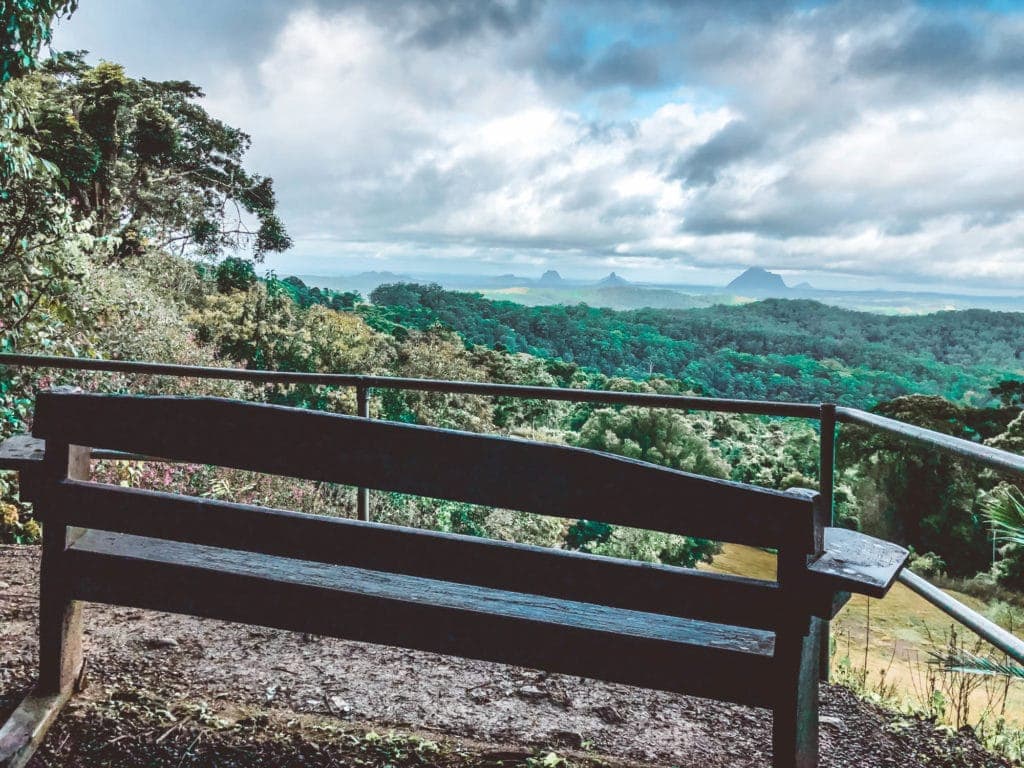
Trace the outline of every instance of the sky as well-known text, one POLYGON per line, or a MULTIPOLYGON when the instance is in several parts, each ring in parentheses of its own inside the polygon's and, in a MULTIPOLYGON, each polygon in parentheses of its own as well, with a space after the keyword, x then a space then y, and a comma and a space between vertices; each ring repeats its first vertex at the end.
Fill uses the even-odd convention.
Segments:
POLYGON ((1017 2, 843 2, 611 0, 576 1, 536 0, 82 0, 78 12, 55 30, 55 49, 88 49, 90 60, 117 60, 135 77, 191 80, 205 89, 207 110, 252 135, 249 169, 274 178, 282 215, 296 246, 266 263, 282 274, 344 274, 368 270, 529 275, 554 268, 567 277, 596 278, 611 271, 637 281, 720 285, 751 265, 823 287, 1024 292, 1024 8, 1017 2))

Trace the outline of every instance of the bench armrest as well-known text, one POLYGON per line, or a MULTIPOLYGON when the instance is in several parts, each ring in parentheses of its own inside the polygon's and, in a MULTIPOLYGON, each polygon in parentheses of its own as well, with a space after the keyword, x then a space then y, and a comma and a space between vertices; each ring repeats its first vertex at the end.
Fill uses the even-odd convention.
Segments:
POLYGON ((24 501, 29 502, 34 501, 34 490, 41 475, 45 454, 45 440, 34 438, 31 434, 14 435, 0 443, 0 470, 13 470, 19 473, 20 498, 24 501))
POLYGON ((0 470, 31 471, 40 466, 44 458, 45 450, 45 441, 28 434, 14 435, 0 443, 0 470))
POLYGON ((889 590, 909 556, 908 550, 898 545, 855 531, 827 526, 824 533, 824 551, 822 555, 808 564, 808 570, 814 581, 832 592, 854 592, 877 598, 883 597, 889 590))

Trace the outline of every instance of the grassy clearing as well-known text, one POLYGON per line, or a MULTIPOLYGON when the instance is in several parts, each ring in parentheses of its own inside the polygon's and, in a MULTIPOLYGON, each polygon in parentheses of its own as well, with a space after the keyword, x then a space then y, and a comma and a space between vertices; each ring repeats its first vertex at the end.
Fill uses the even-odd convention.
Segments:
MULTIPOLYGON (((901 584, 897 584, 882 601, 855 596, 832 623, 833 654, 832 661, 833 678, 887 704, 927 714, 956 728, 968 723, 980 731, 997 728, 1000 719, 1013 728, 1024 728, 1024 681, 1009 681, 996 677, 943 673, 929 662, 929 651, 942 651, 951 642, 984 656, 995 650, 901 584)), ((727 545, 709 568, 720 572, 764 578, 775 578, 775 556, 761 550, 737 545, 727 545)), ((989 605, 973 597, 950 591, 954 597, 1005 626, 1021 626, 1018 615, 1004 604, 989 605)))

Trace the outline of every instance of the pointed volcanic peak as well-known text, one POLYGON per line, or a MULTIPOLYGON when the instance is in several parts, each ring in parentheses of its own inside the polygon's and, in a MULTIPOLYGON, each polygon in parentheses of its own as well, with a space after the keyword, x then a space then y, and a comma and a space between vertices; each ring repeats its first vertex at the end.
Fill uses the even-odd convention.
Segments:
POLYGON ((557 270, 549 270, 544 272, 539 280, 539 284, 545 286, 559 286, 564 284, 564 280, 557 270))
POLYGON ((750 267, 727 285, 730 290, 764 294, 784 294, 788 289, 782 277, 761 267, 750 267))
POLYGON ((614 272, 612 272, 607 276, 599 281, 598 281, 597 285, 601 287, 617 287, 629 285, 629 282, 614 272))

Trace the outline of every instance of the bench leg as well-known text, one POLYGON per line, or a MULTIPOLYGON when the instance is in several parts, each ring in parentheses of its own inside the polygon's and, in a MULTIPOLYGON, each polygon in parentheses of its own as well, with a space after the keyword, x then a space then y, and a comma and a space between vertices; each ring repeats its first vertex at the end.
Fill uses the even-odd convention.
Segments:
POLYGON ((83 664, 81 603, 69 598, 66 582, 62 572, 61 553, 47 552, 44 543, 44 549, 40 580, 39 653, 39 687, 41 692, 50 696, 71 691, 79 677, 83 664))
POLYGON ((818 764, 818 689, 821 635, 820 626, 822 620, 812 617, 808 633, 802 637, 781 635, 777 638, 776 656, 778 664, 777 682, 779 693, 773 712, 773 751, 775 768, 815 768, 818 764))
MULTIPOLYGON (((72 691, 78 681, 83 667, 81 603, 72 599, 71 586, 72 575, 66 569, 66 549, 83 533, 83 529, 68 526, 59 509, 52 508, 44 495, 39 504, 43 526, 43 540, 40 579, 40 599, 39 692, 44 695, 55 695, 72 691)), ((51 445, 47 447, 45 480, 50 483, 65 478, 89 480, 90 449, 81 446, 51 445)))

